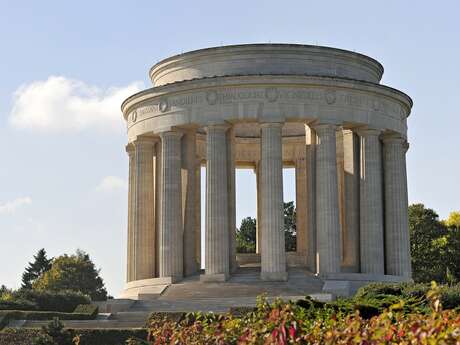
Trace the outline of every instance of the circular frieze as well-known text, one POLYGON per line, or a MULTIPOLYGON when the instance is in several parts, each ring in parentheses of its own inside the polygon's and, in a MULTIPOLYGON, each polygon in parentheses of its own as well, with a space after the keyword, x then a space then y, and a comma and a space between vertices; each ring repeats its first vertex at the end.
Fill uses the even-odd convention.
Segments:
POLYGON ((373 108, 376 112, 377 111, 380 109, 380 102, 378 100, 374 100, 373 103, 373 108))
POLYGON ((217 102, 217 97, 218 99, 217 92, 215 91, 208 91, 206 95, 206 99, 209 105, 215 105, 217 102))
POLYGON ((167 99, 162 99, 161 101, 160 99, 159 106, 159 110, 162 112, 164 112, 168 110, 169 106, 167 99))
POLYGON ((131 114, 131 120, 133 123, 136 122, 137 118, 137 112, 135 109, 131 114))
POLYGON ((334 91, 326 91, 325 96, 326 101, 328 104, 332 104, 335 103, 336 99, 336 92, 334 91))
POLYGON ((265 96, 269 102, 273 102, 277 101, 278 97, 278 91, 277 89, 272 87, 273 88, 267 88, 265 91, 265 96))

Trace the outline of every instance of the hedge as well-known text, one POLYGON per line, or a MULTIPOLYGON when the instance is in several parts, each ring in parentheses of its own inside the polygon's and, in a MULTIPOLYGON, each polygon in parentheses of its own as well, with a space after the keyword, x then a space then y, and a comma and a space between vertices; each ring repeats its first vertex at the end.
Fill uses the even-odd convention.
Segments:
MULTIPOLYGON (((77 329, 79 330, 70 330, 74 336, 78 336, 80 341, 79 345, 126 345, 126 340, 132 338, 143 339, 147 338, 147 329, 87 329, 83 330, 77 329)), ((13 344, 18 345, 32 345, 32 339, 38 336, 42 332, 38 329, 19 329, 5 328, 0 334, 0 345, 9 345, 13 344)))
POLYGON ((363 289, 355 299, 340 300, 334 303, 323 303, 307 299, 295 303, 278 300, 269 304, 265 298, 258 298, 257 308, 253 311, 241 310, 241 316, 235 316, 230 313, 219 315, 208 313, 189 313, 178 322, 165 318, 153 317, 150 321, 149 333, 150 341, 146 344, 310 344, 460 344, 460 313, 454 309, 442 310, 439 297, 448 295, 450 301, 457 301, 451 296, 457 296, 455 288, 433 286, 424 296, 406 294, 405 286, 394 285, 388 286, 378 285, 363 289), (381 305, 365 304, 365 302, 372 302, 378 296, 386 296, 387 302, 397 301, 380 313, 381 305), (418 307, 416 301, 426 304, 427 312, 414 312, 418 307), (366 317, 356 310, 357 306, 371 314, 376 311, 376 315, 366 317), (412 307, 407 310, 404 298, 414 301, 412 307))
POLYGON ((97 316, 98 312, 98 307, 97 305, 89 304, 81 304, 83 305, 78 305, 75 309, 73 313, 81 314, 85 314, 93 316, 94 318, 97 316))
MULTIPOLYGON (((36 309, 27 309, 30 310, 52 311, 65 312, 73 312, 78 305, 83 304, 90 304, 91 302, 89 297, 79 292, 67 290, 57 292, 51 291, 38 291, 30 289, 20 289, 12 294, 12 301, 31 303, 36 305, 36 309)), ((23 308, 9 308, 16 310, 26 310, 23 308)))
POLYGON ((0 311, 0 329, 6 326, 10 321, 15 320, 36 320, 38 321, 51 320, 56 317, 62 320, 91 320, 95 319, 96 315, 92 314, 82 313, 66 313, 62 312, 32 311, 27 311, 14 310, 10 311, 0 311))
POLYGON ((146 339, 148 334, 147 329, 90 329, 86 330, 74 330, 73 332, 78 336, 79 340, 79 345, 125 345, 127 340, 131 338, 146 339))

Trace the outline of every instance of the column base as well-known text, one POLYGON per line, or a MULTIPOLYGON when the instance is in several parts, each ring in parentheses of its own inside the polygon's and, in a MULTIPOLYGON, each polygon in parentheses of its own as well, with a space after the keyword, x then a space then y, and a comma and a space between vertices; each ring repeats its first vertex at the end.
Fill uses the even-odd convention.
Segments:
POLYGON ((221 274, 204 274, 200 275, 200 281, 203 282, 207 283, 218 282, 224 282, 228 280, 229 276, 230 275, 223 273, 219 273, 221 274))
POLYGON ((260 280, 266 281, 283 282, 288 280, 288 273, 286 272, 261 272, 260 278, 262 279, 260 280))

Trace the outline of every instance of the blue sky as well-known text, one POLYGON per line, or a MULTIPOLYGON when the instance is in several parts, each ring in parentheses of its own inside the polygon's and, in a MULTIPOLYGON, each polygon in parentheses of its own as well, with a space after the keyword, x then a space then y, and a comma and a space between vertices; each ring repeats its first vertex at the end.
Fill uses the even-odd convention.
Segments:
MULTIPOLYGON (((0 283, 17 288, 24 267, 38 249, 44 246, 52 256, 81 249, 88 251, 100 269, 111 294, 116 295, 122 289, 125 277, 127 177, 126 135, 118 105, 125 96, 149 85, 148 70, 155 62, 170 55, 209 46, 267 42, 317 44, 352 50, 374 57, 385 66, 383 83, 402 90, 414 99, 414 107, 409 122, 408 180, 410 202, 421 202, 434 209, 445 219, 451 210, 460 210, 459 153, 460 99, 460 25, 458 19, 460 5, 455 1, 237 1, 75 1, 0 1, 0 263, 0 283)), ((255 179, 251 171, 237 173, 237 219, 255 214, 255 192, 255 179)), ((285 200, 293 200, 294 188, 292 170, 285 173, 285 200)))

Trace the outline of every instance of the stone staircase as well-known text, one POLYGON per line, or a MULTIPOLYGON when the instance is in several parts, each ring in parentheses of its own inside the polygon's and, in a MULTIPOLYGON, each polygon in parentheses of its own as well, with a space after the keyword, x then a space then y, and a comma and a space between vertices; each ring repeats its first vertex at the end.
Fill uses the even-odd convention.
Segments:
MULTIPOLYGON (((289 268, 289 280, 285 282, 268 282, 260 280, 260 268, 254 267, 243 267, 233 274, 227 282, 221 283, 207 283, 201 282, 198 275, 186 278, 179 283, 169 285, 160 295, 154 295, 142 300, 115 300, 108 302, 118 306, 117 309, 113 308, 107 313, 100 313, 96 320, 69 320, 63 321, 67 328, 83 329, 98 328, 137 328, 144 327, 149 316, 153 312, 191 312, 198 311, 220 313, 226 312, 232 307, 256 306, 256 296, 265 294, 268 300, 273 300, 278 297, 287 300, 297 300, 309 295, 318 300, 329 301, 333 299, 334 295, 321 292, 324 282, 304 269, 294 268, 289 268)), ((9 327, 19 327, 34 328, 46 325, 49 321, 30 321, 18 320, 10 323, 9 327)))

